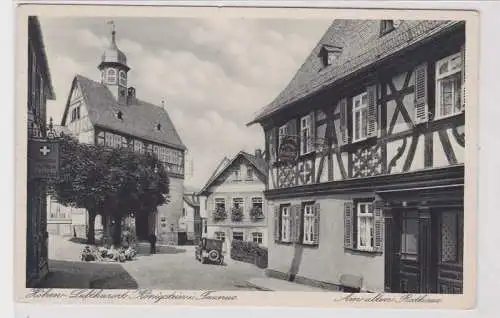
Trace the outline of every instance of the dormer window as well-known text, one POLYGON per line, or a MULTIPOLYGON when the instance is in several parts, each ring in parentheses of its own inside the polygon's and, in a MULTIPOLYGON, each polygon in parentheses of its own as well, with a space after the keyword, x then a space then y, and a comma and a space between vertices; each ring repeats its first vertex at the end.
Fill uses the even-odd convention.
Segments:
POLYGON ((399 24, 399 20, 382 20, 380 24, 380 36, 382 36, 389 33, 395 29, 399 24))
POLYGON ((321 50, 320 55, 321 59, 322 57, 323 65, 326 67, 336 63, 336 62, 340 56, 343 48, 329 45, 324 45, 321 50))
POLYGON ((120 111, 119 110, 116 114, 117 118, 121 120, 122 118, 122 112, 120 111))
POLYGON ((116 82, 116 71, 113 69, 108 69, 107 74, 107 82, 110 84, 115 84, 116 82))
POLYGON ((161 125, 159 122, 157 125, 157 129, 158 131, 161 130, 161 125))

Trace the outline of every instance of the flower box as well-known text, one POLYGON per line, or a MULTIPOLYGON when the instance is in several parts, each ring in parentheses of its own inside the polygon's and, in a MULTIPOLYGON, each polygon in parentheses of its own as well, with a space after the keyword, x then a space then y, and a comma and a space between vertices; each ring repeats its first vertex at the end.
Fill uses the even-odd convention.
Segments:
POLYGON ((259 221, 263 219, 264 219, 264 215, 261 207, 257 206, 254 206, 250 211, 250 218, 254 221, 259 221))
POLYGON ((227 218, 227 214, 225 209, 221 207, 217 207, 213 213, 213 220, 216 222, 225 220, 227 218))
POLYGON ((234 222, 238 222, 242 221, 243 217, 243 209, 238 207, 233 207, 231 213, 231 220, 234 222))

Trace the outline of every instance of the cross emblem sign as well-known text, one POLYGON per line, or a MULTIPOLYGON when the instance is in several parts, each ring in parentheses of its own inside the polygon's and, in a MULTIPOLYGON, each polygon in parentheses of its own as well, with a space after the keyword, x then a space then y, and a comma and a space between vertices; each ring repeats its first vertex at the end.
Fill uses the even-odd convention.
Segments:
POLYGON ((47 156, 50 152, 51 150, 46 146, 44 146, 40 148, 40 152, 42 155, 43 156, 47 156))

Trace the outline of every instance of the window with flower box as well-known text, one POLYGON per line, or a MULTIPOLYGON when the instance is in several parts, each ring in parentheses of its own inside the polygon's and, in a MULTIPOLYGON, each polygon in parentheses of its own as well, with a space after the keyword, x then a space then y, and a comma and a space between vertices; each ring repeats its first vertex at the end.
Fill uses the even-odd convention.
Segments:
POLYGON ((227 215, 225 203, 225 199, 223 198, 215 198, 215 208, 213 216, 213 220, 216 221, 222 221, 226 219, 227 215))
POLYGON ((250 216, 253 221, 258 221, 263 219, 264 218, 263 209, 263 201, 262 197, 253 197, 251 200, 252 205, 250 213, 250 216))
POLYGON ((231 220, 235 222, 239 222, 242 221, 243 217, 244 210, 243 205, 244 207, 243 201, 244 203, 243 198, 233 198, 233 204, 231 212, 231 220))

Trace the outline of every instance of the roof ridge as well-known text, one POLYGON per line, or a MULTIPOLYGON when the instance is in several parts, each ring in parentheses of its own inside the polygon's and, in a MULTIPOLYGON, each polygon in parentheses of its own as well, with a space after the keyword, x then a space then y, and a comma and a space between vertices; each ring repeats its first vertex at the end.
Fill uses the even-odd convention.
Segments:
MULTIPOLYGON (((169 113, 165 108, 147 101, 137 98, 134 103, 126 106, 118 102, 113 95, 106 84, 95 80, 81 74, 76 74, 73 81, 80 89, 86 105, 88 109, 88 116, 93 126, 97 126, 139 138, 147 141, 156 143, 182 150, 186 148, 175 126, 169 113), (116 113, 119 109, 123 114, 123 120, 116 119, 116 113), (157 123, 161 124, 162 129, 157 129, 157 123)), ((71 98, 74 87, 72 86, 69 94, 68 101, 71 98)), ((65 110, 67 111, 69 104, 67 104, 65 110)))
MULTIPOLYGON (((338 81, 352 73, 401 50, 406 47, 433 35, 452 25, 449 20, 406 20, 394 31, 381 38, 377 26, 381 20, 337 19, 330 26, 320 40, 309 54, 302 65, 285 87, 272 101, 260 109, 248 125, 260 121, 281 108, 308 97, 315 92, 338 81), (320 47, 326 44, 335 43, 336 37, 342 37, 353 40, 344 43, 344 56, 340 56, 340 62, 326 67, 320 66, 320 62, 315 55, 320 47), (368 31, 361 36, 349 37, 352 33, 364 27, 368 31), (338 33, 334 27, 336 21, 340 22, 353 21, 352 26, 347 23, 339 28, 338 33), (366 43, 360 44, 363 39, 366 43), (328 39, 329 33, 332 38, 328 39)), ((461 21, 451 21, 456 24, 461 21)))

